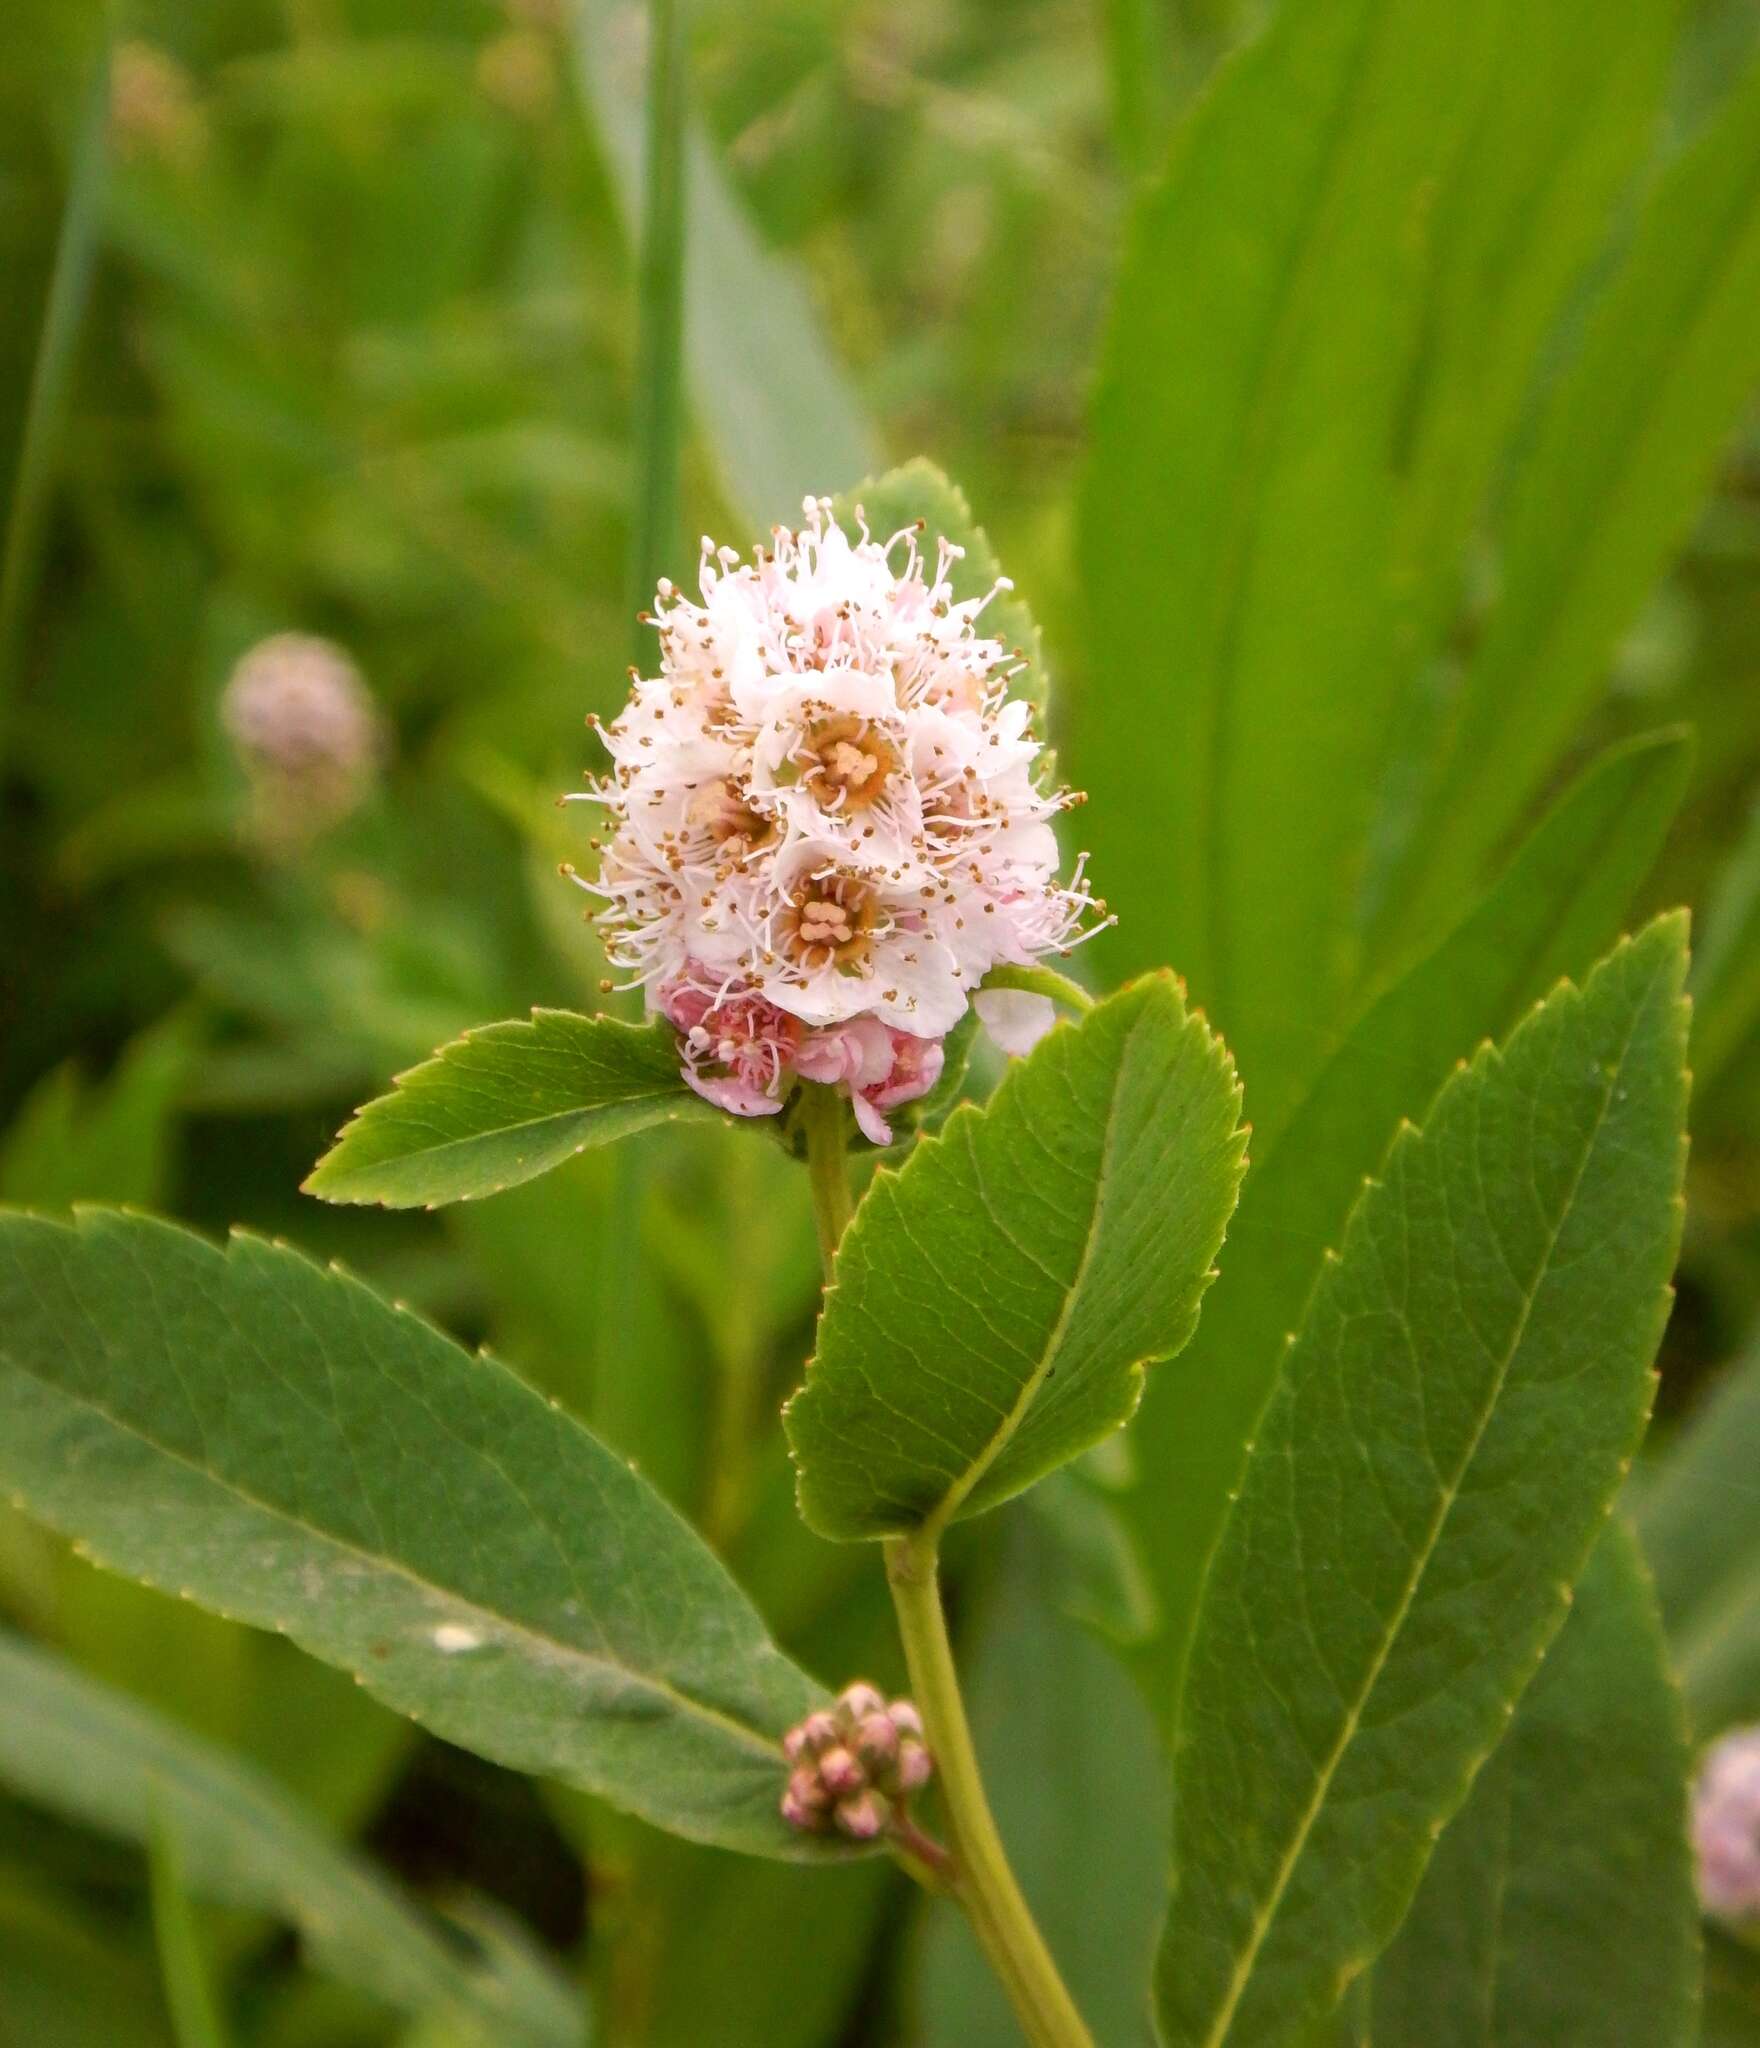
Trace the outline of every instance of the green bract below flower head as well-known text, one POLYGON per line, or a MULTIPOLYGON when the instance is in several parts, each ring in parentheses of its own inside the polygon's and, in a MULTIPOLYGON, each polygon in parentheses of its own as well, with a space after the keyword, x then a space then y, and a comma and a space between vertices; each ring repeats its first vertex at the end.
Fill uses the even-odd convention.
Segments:
MULTIPOLYGON (((1043 752, 1028 703, 1010 691, 1023 662, 981 626, 991 593, 956 602, 949 576, 962 551, 944 538, 926 556, 914 526, 885 539, 846 536, 825 500, 807 501, 799 531, 779 530, 750 564, 704 540, 698 604, 663 581, 657 602, 661 673, 635 681, 630 705, 602 734, 613 769, 581 796, 606 808, 613 831, 591 890, 610 955, 681 1032, 687 1080, 721 1107, 752 1116, 780 1110, 796 1075, 846 1087, 868 1136, 887 1142, 886 1109, 927 1092, 941 1069, 940 1045, 990 971, 1063 953, 1098 926, 1080 862, 1065 883, 1052 821, 1077 796, 1042 786, 1043 752)), ((1050 1024, 1050 1004, 1029 996, 987 1018, 1014 1051, 1050 1024)))

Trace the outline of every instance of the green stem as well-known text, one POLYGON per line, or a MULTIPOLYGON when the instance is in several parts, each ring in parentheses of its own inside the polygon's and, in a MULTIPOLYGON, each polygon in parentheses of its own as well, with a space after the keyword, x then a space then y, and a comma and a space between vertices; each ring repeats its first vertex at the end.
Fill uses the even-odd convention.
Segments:
POLYGON ((923 1720, 945 1807, 953 1861, 950 1883, 1034 2048, 1093 2048, 1092 2039, 1056 1969, 1011 1869, 985 1794, 940 1602, 935 1545, 919 1537, 890 1538, 885 1545, 886 1567, 909 1669, 913 1696, 923 1720))
POLYGON ((1059 1005, 1077 1014, 1084 1014, 1096 1007, 1094 997, 1072 979, 1052 969, 1041 966, 1024 967, 1003 965, 992 969, 985 977, 983 987, 987 989, 1012 989, 1046 996, 1059 1005))
MULTIPOLYGON (((920 1534, 886 1542, 886 1567, 915 1699, 935 1763, 952 1841, 945 1851, 910 1824, 889 1845, 904 1868, 927 1888, 957 1897, 1034 2048, 1094 2048, 1091 2037, 1065 1988, 1013 1875, 985 1795, 941 1605, 935 1540, 920 1534)), ((836 1250, 852 1213, 846 1154, 848 1113, 844 1098, 828 1086, 804 1083, 797 1111, 806 1142, 810 1185, 826 1279, 831 1280, 836 1250)))
POLYGON ((803 1082, 798 1115, 806 1140, 809 1178, 825 1280, 831 1281, 835 1251, 853 1212, 847 1165, 847 1136, 848 1114, 845 1099, 831 1086, 803 1082))
MULTIPOLYGON (((633 430, 639 490, 632 518, 630 580, 637 613, 653 601, 658 582, 678 544, 680 451, 682 435, 683 250, 685 226, 685 57, 684 10, 680 0, 649 0, 643 199, 637 274, 638 322, 633 430)), ((647 634, 638 619, 634 660, 641 666, 650 651, 647 634)))
POLYGON ((97 254, 107 167, 110 94, 109 36, 107 31, 90 83, 65 203, 30 384, 4 536, 0 541, 0 742, 4 741, 36 578, 55 475, 57 443, 97 254))

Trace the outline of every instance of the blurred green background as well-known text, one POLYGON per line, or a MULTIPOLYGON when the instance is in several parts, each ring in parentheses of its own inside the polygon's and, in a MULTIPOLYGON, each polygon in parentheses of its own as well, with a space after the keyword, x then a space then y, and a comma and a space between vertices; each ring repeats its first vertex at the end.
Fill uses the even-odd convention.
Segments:
MULTIPOLYGON (((640 8, 538 0, 134 0, 113 20, 69 0, 10 0, 0 16, 0 498, 9 511, 0 604, 0 1199, 53 1207, 89 1197, 288 1235, 496 1351, 591 1420, 715 1538, 791 1650, 822 1676, 897 1679, 879 1571, 799 1530, 773 1412, 807 1351, 818 1278, 804 1189, 773 1147, 692 1131, 437 1217, 325 1211, 297 1187, 347 1112, 460 1028, 542 1003, 595 1007, 602 964, 555 869, 591 828, 552 804, 588 762, 583 715, 616 708, 630 651, 628 563, 642 479, 632 445, 644 24, 640 8), (375 769, 352 809, 273 789, 227 739, 221 693, 250 648, 290 631, 333 643, 377 703, 375 769)), ((1090 791, 1097 881, 1127 916, 1099 975, 1172 956, 1238 1045, 1248 1094, 1311 1067, 1375 972, 1373 947, 1330 997, 1233 1015, 1181 941, 1174 855, 1168 924, 1138 915, 1163 818, 1116 762, 1170 749, 1161 665, 1130 650, 1165 622, 1092 570, 1113 518, 1155 574, 1163 526, 1202 528, 1213 507, 1142 488, 1081 522, 1093 393, 1134 192, 1225 56, 1275 10, 1237 0, 698 1, 691 9, 683 579, 700 530, 743 545, 816 493, 922 451, 958 479, 1046 629, 1060 735, 1090 791)), ((694 2048, 1006 2040, 959 1933, 871 1866, 823 1881, 690 1848, 446 1750, 293 1651, 97 1573, 20 1519, 0 1523, 0 1616, 277 1779, 336 1841, 357 1843, 434 1907, 497 1908, 591 1986, 603 2039, 694 2048)), ((1678 1414, 1760 1311, 1760 415, 1718 419, 1708 497, 1667 533, 1659 585, 1639 552, 1611 604, 1610 652, 1516 813, 1612 740, 1685 721, 1698 735, 1689 791, 1642 909, 1684 900, 1712 917, 1687 1241, 1661 1399, 1678 1414)), ((961 1597, 980 1722, 1022 1749, 1030 1864, 1053 1869, 1109 1818, 1108 1900, 1046 1898, 1045 1919, 1091 1980, 1130 1979, 1153 1931, 1161 1842, 1153 1736, 1136 1694, 1070 1613, 1131 1634, 1133 1587, 1077 1490, 972 1542, 961 1597), (1115 1729, 1103 1784, 1059 1780, 1053 1717, 1020 1709, 1054 1667, 1060 1712, 1115 1729), (1031 1603, 1058 1518, 1059 1611, 1031 1603)), ((0 1792, 0 2043, 169 2042, 144 1856, 0 1792)), ((1473 504, 1438 660, 1470 647, 1498 586, 1495 509, 1649 190, 1726 116, 1760 36, 1753 0, 1646 9, 1621 2, 1607 46, 1641 13, 1666 23, 1632 154, 1596 214, 1595 254, 1556 296, 1473 504)), ((267 2047, 470 2040, 468 2020, 400 2018, 380 1997, 304 1968, 296 1945, 255 1912, 202 1913, 198 1933, 233 2038, 267 2047)), ((1314 403, 1315 445, 1384 371, 1362 355, 1314 403)), ((1752 389, 1760 321, 1745 299, 1715 377, 1752 389)), ((1172 341, 1168 375, 1201 387, 1217 337, 1172 341)), ((1389 844, 1413 798, 1394 761, 1374 800, 1389 844)), ((1106 2041, 1140 2039, 1135 1986, 1096 2021, 1106 2041)), ((1418 760, 1431 698, 1414 684, 1398 710, 1418 760)), ((1179 270, 1153 272, 1179 335, 1179 270)), ((1566 110, 1541 104, 1528 119, 1543 142, 1566 110)))

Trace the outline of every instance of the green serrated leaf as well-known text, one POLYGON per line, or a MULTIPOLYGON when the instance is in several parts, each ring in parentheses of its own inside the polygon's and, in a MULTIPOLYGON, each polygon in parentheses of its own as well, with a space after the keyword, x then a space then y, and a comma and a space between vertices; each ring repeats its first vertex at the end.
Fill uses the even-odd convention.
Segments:
POLYGON ((683 1082, 674 1032, 659 1022, 639 1026, 557 1010, 535 1010, 530 1021, 507 1021, 469 1032, 397 1079, 393 1092, 363 1107, 309 1176, 304 1190, 331 1202, 416 1207, 482 1198, 535 1177, 576 1154, 660 1123, 720 1117, 683 1082))
POLYGON ((821 1698, 818 1689, 770 1644, 759 1618, 711 1553, 641 1477, 493 1360, 471 1354, 339 1270, 319 1268, 291 1249, 237 1233, 224 1250, 161 1221, 83 1210, 72 1228, 19 1214, 0 1215, 0 1486, 109 1566, 289 1637, 445 1737, 510 1766, 583 1786, 667 1829, 756 1853, 804 1853, 776 1812, 781 1733, 821 1698))
POLYGON ((1563 976, 1581 977, 1617 936, 1630 900, 1656 857, 1685 786, 1692 749, 1683 735, 1666 733, 1609 750, 1564 793, 1489 891, 1439 944, 1378 996, 1357 1020, 1281 1132, 1255 1126, 1254 1157, 1230 1231, 1229 1254, 1176 1386, 1152 1383, 1133 1435, 1145 1481, 1125 1499, 1162 1597, 1165 1629, 1149 1656, 1150 1687, 1165 1712, 1176 1713, 1179 1678, 1204 1573, 1238 1486, 1253 1423, 1270 1394, 1285 1344, 1313 1287, 1324 1247, 1337 1243, 1364 1177, 1376 1168, 1402 1116, 1420 1120, 1460 1056, 1483 1038, 1500 1036, 1563 976))
POLYGON ((985 530, 978 522, 963 491, 928 459, 919 457, 880 476, 871 477, 834 500, 833 516, 853 539, 864 521, 873 538, 883 541, 920 520, 924 524, 921 540, 933 567, 935 542, 943 537, 964 550, 949 572, 956 602, 985 597, 994 591, 980 618, 979 631, 1022 653, 1028 665, 1011 688, 1043 714, 1049 703, 1050 681, 1044 669, 1042 634, 1028 606, 1011 588, 996 588, 1003 573, 985 530))
POLYGON ((1697 1734, 1710 1738, 1736 1722, 1760 1719, 1760 1452, 1760 1342, 1755 1342, 1706 1398, 1637 1500, 1637 1527, 1653 1570, 1676 1664, 1697 1734))
POLYGON ((1680 1698, 1669 1674, 1655 1599, 1630 1533, 1617 1523, 1603 1537, 1579 1586, 1572 1610, 1497 1749, 1474 1781, 1470 1798, 1443 1835, 1401 1932, 1370 1975, 1368 2039, 1378 2048, 1488 2048, 1530 2043, 1551 2048, 1683 2048, 1694 2039, 1700 1970, 1699 1918, 1687 1832, 1688 1753, 1680 1698))
POLYGON ((24 1797, 108 1834, 155 1849, 157 1875, 214 1904, 266 1913, 300 1930, 312 1965, 410 2015, 442 2010, 474 2018, 533 2048, 569 2048, 581 2038, 582 2014, 570 1990, 549 1973, 499 1972, 443 1932, 361 1858, 328 1840, 269 1778, 37 1645, 0 1631, 0 1682, 8 1707, 0 1722, 0 1778, 24 1797))
POLYGON ((1646 1418, 1678 1234, 1684 1145, 1686 920, 1675 914, 1615 949, 1580 989, 1565 983, 1498 1048, 1488 1045, 1444 1087, 1421 1130, 1407 1126, 1356 1207, 1286 1360, 1208 1580, 1189 1665, 1176 1776, 1174 1887, 1158 1975, 1161 2022, 1169 2048, 1274 2047, 1321 2017, 1393 1934, 1418 1884, 1436 1831, 1457 1808, 1554 1632, 1646 1418))
POLYGON ((1009 1073, 984 1110, 965 1104, 895 1172, 878 1172, 840 1246, 806 1383, 785 1411, 805 1519, 822 1534, 843 1540, 940 1529, 1015 1494, 1125 1421, 1138 1403, 1146 1363, 1175 1354, 1190 1336, 1237 1191, 1245 1153, 1239 1090, 1227 1052, 1165 972, 1137 982, 1071 1025, 1060 1026, 1009 1073))

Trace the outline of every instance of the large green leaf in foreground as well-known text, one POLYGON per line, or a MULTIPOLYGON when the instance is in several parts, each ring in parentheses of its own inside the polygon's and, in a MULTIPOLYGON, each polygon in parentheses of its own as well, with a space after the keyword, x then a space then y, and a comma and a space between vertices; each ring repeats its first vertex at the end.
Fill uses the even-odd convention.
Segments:
POLYGON ((362 1109, 309 1176, 305 1191, 333 1202, 376 1203, 395 1208, 437 1205, 487 1196, 536 1177, 577 1153, 665 1121, 714 1118, 720 1114, 689 1089, 682 1079, 675 1035, 665 1025, 632 1026, 611 1018, 538 1009, 529 1021, 513 1020, 470 1031, 397 1079, 394 1090, 362 1109))
POLYGON ((1674 915, 1616 949, 1580 989, 1564 984, 1497 1049, 1488 1045, 1443 1088, 1422 1131, 1407 1125, 1355 1209, 1289 1353, 1211 1571, 1192 1649, 1175 1771, 1175 1871, 1159 1990, 1164 2035, 1173 2048, 1271 2048, 1322 2015, 1393 1934, 1416 1889, 1438 1828, 1456 1811, 1553 1633, 1646 1418, 1679 1223, 1685 1101, 1685 919, 1674 915))
POLYGON ((329 1840, 264 1775, 89 1677, 56 1654, 0 1632, 0 1779, 21 1795, 110 1834, 147 1846, 157 1830, 174 1843, 178 1868, 190 1892, 213 1903, 272 1914, 300 1929, 315 1966, 413 2016, 444 2012, 475 2022, 494 2040, 567 2048, 581 2039, 583 2016, 569 1989, 536 1966, 500 1971, 495 1954, 449 1936, 360 1858, 329 1840))
POLYGON ((786 1416, 806 1519, 824 1535, 846 1539, 939 1529, 1016 1493, 1124 1421, 1138 1404, 1145 1363, 1174 1354, 1190 1336, 1236 1194, 1245 1154, 1238 1087, 1226 1050, 1164 972, 1135 983, 1073 1025, 1062 1025, 1012 1070, 984 1109, 962 1105, 937 1138, 923 1139, 899 1173, 878 1172, 840 1247, 821 1319, 816 1357, 786 1416))
POLYGON ((776 1813, 781 1732, 816 1702, 817 1689, 771 1645, 756 1614, 710 1552, 646 1483, 577 1424, 492 1360, 471 1354, 345 1274, 242 1234, 222 1250, 167 1223, 84 1210, 72 1228, 16 1213, 0 1215, 0 1487, 111 1567, 290 1637, 442 1735, 510 1766, 576 1783, 673 1831, 759 1853, 802 1852, 776 1813))
POLYGON ((1689 1763, 1680 1697, 1669 1675, 1655 1600, 1629 1532, 1617 1523, 1605 1533, 1577 1590, 1572 1611, 1466 1803, 1442 1837, 1407 1920, 1370 1978, 1370 2040, 1383 2048, 1682 2048, 1694 2039, 1699 1974, 1699 1919, 1687 1836, 1686 1797, 1689 1763))

